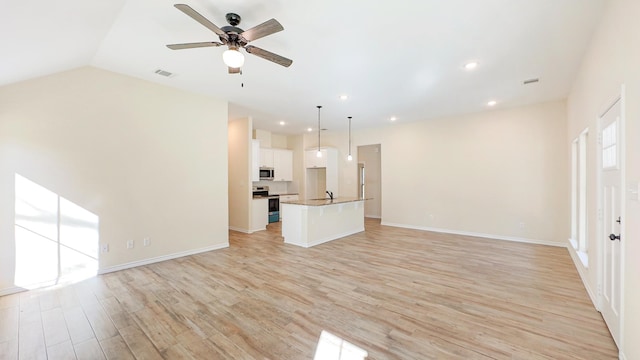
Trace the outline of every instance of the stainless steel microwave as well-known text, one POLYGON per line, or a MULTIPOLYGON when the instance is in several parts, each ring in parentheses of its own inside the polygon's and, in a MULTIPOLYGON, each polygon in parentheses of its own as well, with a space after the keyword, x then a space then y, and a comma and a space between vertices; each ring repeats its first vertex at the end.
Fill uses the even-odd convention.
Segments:
POLYGON ((262 180, 273 180, 274 178, 274 170, 273 168, 265 167, 261 167, 259 170, 259 179, 262 180))

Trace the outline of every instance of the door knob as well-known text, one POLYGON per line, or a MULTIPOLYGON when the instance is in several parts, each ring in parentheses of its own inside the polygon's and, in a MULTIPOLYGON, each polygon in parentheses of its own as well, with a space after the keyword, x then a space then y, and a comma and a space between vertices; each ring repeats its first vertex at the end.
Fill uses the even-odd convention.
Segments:
POLYGON ((620 240, 620 235, 616 235, 612 233, 612 234, 609 235, 609 239, 612 241, 617 240, 615 239, 620 240))

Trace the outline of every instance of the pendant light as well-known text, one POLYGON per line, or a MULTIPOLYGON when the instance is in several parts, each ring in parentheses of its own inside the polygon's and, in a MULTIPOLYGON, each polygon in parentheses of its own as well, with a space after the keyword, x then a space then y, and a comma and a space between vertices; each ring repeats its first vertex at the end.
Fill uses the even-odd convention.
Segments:
POLYGON ((317 157, 320 158, 322 157, 322 153, 320 147, 320 133, 321 129, 320 124, 320 108, 321 110, 322 106, 317 106, 318 110, 318 144, 317 157))
POLYGON ((351 121, 352 117, 350 116, 348 117, 349 125, 349 146, 348 150, 349 150, 347 158, 347 161, 352 161, 351 148, 351 121))

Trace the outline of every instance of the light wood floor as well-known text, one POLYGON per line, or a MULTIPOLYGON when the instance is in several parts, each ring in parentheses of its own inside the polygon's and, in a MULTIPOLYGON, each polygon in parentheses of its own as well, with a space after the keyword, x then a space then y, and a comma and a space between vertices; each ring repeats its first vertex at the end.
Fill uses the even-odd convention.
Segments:
POLYGON ((251 235, 230 232, 230 248, 104 275, 69 287, 26 292, 0 298, 0 359, 132 359, 312 359, 321 330, 326 330, 368 351, 370 359, 616 359, 617 351, 600 315, 592 306, 566 249, 433 233, 380 226, 376 220, 366 220, 366 232, 308 249, 282 244, 279 224, 269 225, 269 230, 251 235))

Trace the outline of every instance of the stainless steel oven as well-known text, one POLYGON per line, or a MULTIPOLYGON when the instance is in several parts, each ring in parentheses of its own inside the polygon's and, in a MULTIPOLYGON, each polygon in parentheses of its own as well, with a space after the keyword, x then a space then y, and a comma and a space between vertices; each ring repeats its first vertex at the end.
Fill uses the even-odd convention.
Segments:
POLYGON ((269 196, 268 201, 268 222, 271 223, 278 222, 280 217, 279 214, 279 196, 275 195, 277 196, 269 196))

